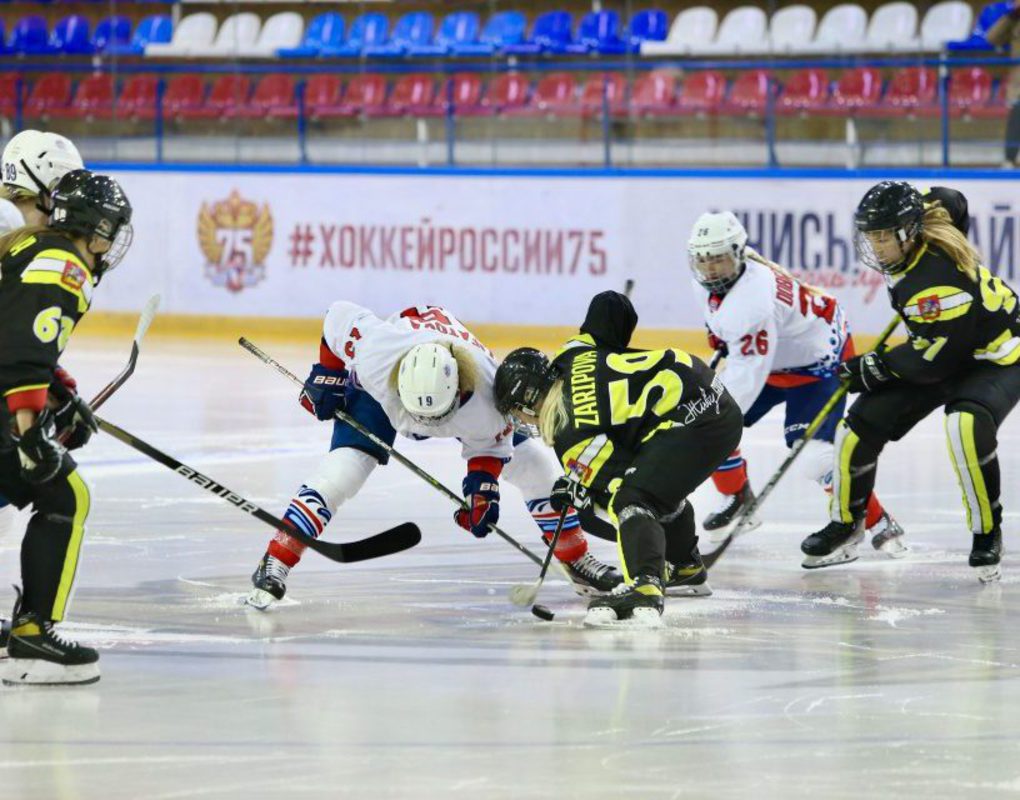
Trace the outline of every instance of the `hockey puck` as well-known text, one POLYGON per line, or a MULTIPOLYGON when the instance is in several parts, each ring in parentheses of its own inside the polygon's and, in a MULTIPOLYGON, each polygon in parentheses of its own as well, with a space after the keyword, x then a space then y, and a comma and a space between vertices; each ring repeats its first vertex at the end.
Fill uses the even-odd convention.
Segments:
POLYGON ((555 615, 547 606, 535 604, 531 608, 531 610, 534 615, 539 618, 548 621, 552 621, 555 615))

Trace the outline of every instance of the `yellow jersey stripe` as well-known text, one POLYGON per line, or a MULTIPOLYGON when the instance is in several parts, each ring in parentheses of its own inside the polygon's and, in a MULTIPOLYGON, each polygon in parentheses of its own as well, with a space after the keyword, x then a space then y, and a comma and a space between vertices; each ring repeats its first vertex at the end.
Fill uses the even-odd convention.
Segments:
POLYGON ((80 551, 85 530, 85 523, 90 507, 90 494, 87 486, 76 470, 67 475, 67 480, 71 487, 75 501, 75 511, 72 521, 72 529, 65 556, 59 584, 50 617, 57 623, 63 619, 73 586, 76 574, 80 551))

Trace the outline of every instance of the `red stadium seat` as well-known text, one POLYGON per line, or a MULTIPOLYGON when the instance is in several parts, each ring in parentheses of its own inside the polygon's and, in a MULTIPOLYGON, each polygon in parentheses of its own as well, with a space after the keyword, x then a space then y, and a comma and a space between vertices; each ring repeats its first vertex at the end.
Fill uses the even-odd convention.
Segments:
POLYGON ((600 117, 603 112, 604 103, 608 100, 609 112, 612 115, 626 114, 626 82, 623 76, 617 73, 603 73, 593 75, 587 79, 583 86, 579 103, 571 111, 587 117, 600 117))
POLYGON ((488 90, 481 99, 478 113, 498 114, 522 108, 528 104, 531 86, 529 81, 525 76, 515 73, 505 73, 496 77, 489 85, 488 90))
POLYGON ((955 69, 950 72, 948 99, 951 114, 955 116, 973 116, 973 112, 989 106, 993 95, 993 83, 991 75, 981 67, 974 66, 963 68, 955 69))
POLYGON ((883 84, 881 75, 877 69, 869 67, 849 69, 841 76, 833 90, 829 107, 824 112, 833 114, 850 116, 862 110, 877 107, 881 99, 883 84))
POLYGON ((202 107, 205 93, 205 88, 201 78, 196 75, 180 75, 172 77, 168 82, 163 97, 163 115, 167 118, 174 118, 185 115, 202 107))
POLYGON ((967 111, 967 115, 974 118, 983 119, 1004 119, 1008 113, 1008 108, 1005 95, 1005 81, 1001 81, 997 86, 993 86, 991 96, 987 104, 970 106, 967 111))
POLYGON ((663 70, 654 70, 636 79, 631 94, 631 108, 633 113, 644 116, 667 115, 675 112, 677 81, 676 75, 673 71, 663 70))
POLYGON ((936 107, 938 88, 936 70, 928 68, 907 67, 894 74, 881 104, 873 108, 861 109, 866 116, 881 117, 900 117, 906 112, 908 116, 920 113, 929 113, 936 107))
POLYGON ((317 112, 319 117, 352 117, 382 108, 386 100, 387 85, 384 77, 376 74, 361 74, 354 78, 348 85, 342 101, 339 105, 328 107, 318 107, 317 112))
POLYGON ((157 101, 159 77, 149 75, 132 75, 125 83, 115 108, 115 116, 137 119, 154 119, 157 101))
POLYGON ((367 108, 363 112, 367 116, 400 116, 414 114, 431 106, 435 99, 435 83, 430 76, 422 74, 409 74, 401 77, 396 81, 388 101, 380 106, 367 108))
POLYGON ((726 89, 726 80, 719 72, 708 70, 695 73, 683 83, 681 91, 676 104, 677 112, 683 114, 710 113, 716 113, 721 105, 726 89))
POLYGON ((436 117, 445 116, 452 100, 452 107, 454 115, 477 115, 481 108, 482 83, 480 76, 474 73, 460 73, 454 75, 442 84, 439 90, 435 93, 433 103, 428 107, 412 109, 412 113, 421 116, 436 117))
POLYGON ((71 80, 68 75, 57 73, 48 73, 37 80, 33 86, 24 109, 25 116, 33 118, 47 118, 65 108, 69 105, 71 97, 71 80))
POLYGON ((789 79, 785 85, 783 93, 777 100, 776 109, 778 113, 786 115, 813 112, 828 105, 830 97, 830 83, 825 69, 809 68, 798 71, 789 79))
MULTIPOLYGON (((0 76, 0 116, 9 117, 15 116, 17 112, 17 97, 18 81, 19 77, 17 73, 2 73, 0 76)), ((28 84, 27 79, 22 84, 23 97, 27 90, 28 84)))
POLYGON ((292 76, 281 74, 269 74, 260 80, 247 104, 235 110, 236 116, 249 119, 262 118, 268 119, 294 117, 298 111, 295 96, 295 83, 292 76))
POLYGON ((251 81, 246 75, 229 74, 218 77, 212 85, 204 104, 199 107, 186 108, 179 111, 177 116, 187 119, 226 119, 235 115, 237 108, 246 104, 251 88, 251 81))
POLYGON ((542 78, 538 83, 528 105, 505 111, 517 114, 547 114, 551 115, 569 113, 576 103, 577 85, 575 77, 569 73, 552 73, 542 78))
POLYGON ((113 108, 114 86, 113 76, 109 74, 90 75, 79 83, 70 105, 65 107, 53 109, 51 113, 53 117, 93 119, 99 117, 109 118, 112 114, 113 108))
POLYGON ((343 84, 338 76, 325 74, 317 74, 309 77, 305 86, 304 95, 305 115, 311 119, 318 119, 330 115, 330 110, 340 107, 343 97, 343 84))
POLYGON ((720 109, 725 113, 739 115, 747 114, 760 115, 766 113, 769 95, 772 85, 769 73, 765 70, 756 70, 744 71, 735 79, 728 97, 720 109))

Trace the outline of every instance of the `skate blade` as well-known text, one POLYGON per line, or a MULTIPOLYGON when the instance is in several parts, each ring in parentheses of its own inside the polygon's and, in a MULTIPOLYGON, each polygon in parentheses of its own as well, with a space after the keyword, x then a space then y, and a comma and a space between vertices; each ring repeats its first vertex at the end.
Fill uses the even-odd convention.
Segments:
POLYGON ((910 548, 906 543, 902 541, 903 536, 897 536, 886 540, 875 546, 873 541, 873 546, 876 550, 885 554, 891 558, 897 559, 903 557, 910 552, 910 548))
POLYGON ((662 617, 655 609, 647 608, 635 609, 630 617, 623 619, 618 619, 614 611, 607 607, 599 607, 588 611, 583 623, 585 627, 601 629, 629 629, 638 630, 658 628, 662 626, 662 617))
POLYGON ((852 562, 857 560, 859 556, 857 550, 857 545, 849 547, 845 547, 825 556, 806 556, 801 566, 805 569, 818 569, 852 562))
MULTIPOLYGON (((707 532, 708 540, 714 544, 719 544, 726 540, 736 528, 739 518, 729 525, 718 529, 712 530, 707 532)), ((741 531, 741 536, 745 535, 761 526, 762 522, 757 518, 752 518, 741 531)))
POLYGON ((8 658, 7 647, 2 647, 4 648, 0 648, 0 662, 6 661, 8 658))
POLYGON ((39 659, 9 659, 4 666, 2 681, 5 686, 52 686, 83 685, 95 683, 100 679, 100 675, 98 663, 81 665, 67 666, 39 659))
POLYGON ((673 586, 665 588, 664 594, 669 597, 676 597, 680 598, 687 597, 704 597, 711 596, 713 593, 710 586, 707 582, 703 584, 688 586, 673 586))
POLYGON ((253 588, 251 592, 245 599, 245 605, 249 606, 261 611, 268 610, 277 600, 272 594, 267 591, 257 588, 253 588))
POLYGON ((982 566, 975 568, 980 583, 985 584, 998 583, 1001 578, 1001 568, 999 564, 994 565, 982 566))

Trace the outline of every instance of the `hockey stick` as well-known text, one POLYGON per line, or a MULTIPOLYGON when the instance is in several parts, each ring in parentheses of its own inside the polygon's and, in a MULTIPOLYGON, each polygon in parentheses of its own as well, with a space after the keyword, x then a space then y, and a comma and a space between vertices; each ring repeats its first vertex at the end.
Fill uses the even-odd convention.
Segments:
POLYGON ((317 540, 290 526, 283 521, 199 471, 181 462, 102 418, 96 417, 99 428, 117 439, 167 467, 201 488, 221 498, 277 530, 285 531, 291 537, 329 559, 338 562, 354 562, 391 555, 413 547, 421 541, 421 535, 418 526, 411 522, 404 523, 362 540, 344 543, 333 543, 317 540))
POLYGON ((551 540, 537 580, 532 584, 519 584, 512 587, 509 593, 510 601, 519 606, 525 606, 533 604, 542 585, 556 547, 563 529, 569 506, 561 512, 557 523, 557 527, 551 540))
POLYGON ((119 374, 96 395, 89 404, 92 410, 96 410, 104 404, 131 376, 135 369, 140 350, 140 345, 158 309, 160 302, 160 295, 156 294, 149 298, 144 307, 138 321, 132 344, 130 356, 126 365, 119 374))
MULTIPOLYGON (((349 425, 432 486, 444 494, 462 508, 467 508, 463 498, 448 488, 397 450, 385 442, 356 420, 341 410, 336 410, 335 417, 349 425)), ((303 381, 245 337, 241 337, 238 342, 242 347, 264 363, 272 367, 298 385, 304 387, 303 381)), ((490 529, 537 564, 543 564, 542 560, 533 552, 494 524, 490 524, 490 529)))
MULTIPOLYGON (((792 464, 808 442, 812 440, 820 427, 838 403, 848 392, 849 388, 848 384, 842 384, 832 395, 813 420, 802 437, 796 441, 783 462, 754 500, 744 509, 735 526, 719 547, 715 551, 703 555, 702 559, 707 570, 714 565, 737 537, 742 534, 753 518, 754 513, 759 510, 764 501, 787 472, 792 464)), ((884 349, 885 343, 899 325, 901 319, 898 314, 884 329, 875 345, 874 349, 880 352, 884 349)))

